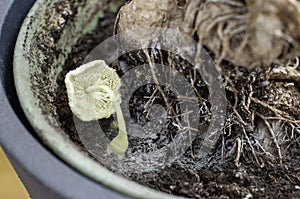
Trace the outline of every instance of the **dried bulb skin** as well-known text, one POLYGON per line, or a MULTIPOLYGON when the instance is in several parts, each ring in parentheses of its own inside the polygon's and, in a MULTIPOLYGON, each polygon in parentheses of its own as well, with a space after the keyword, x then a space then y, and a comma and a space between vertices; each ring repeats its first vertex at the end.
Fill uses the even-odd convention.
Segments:
POLYGON ((182 30, 186 33, 192 36, 195 32, 198 35, 200 44, 207 46, 212 51, 216 54, 216 58, 220 60, 226 60, 232 62, 233 64, 248 67, 266 67, 273 63, 280 63, 288 61, 298 55, 299 41, 300 31, 299 33, 300 23, 299 1, 291 0, 217 0, 211 1, 195 0, 191 0, 187 2, 185 15, 182 30))
POLYGON ((166 27, 168 28, 177 27, 180 22, 181 18, 183 14, 183 9, 178 5, 176 0, 132 0, 131 2, 121 8, 118 14, 118 21, 115 28, 117 32, 120 32, 137 28, 142 27, 146 28, 151 27, 166 27))
POLYGON ((300 13, 298 8, 300 5, 300 3, 295 1, 294 0, 295 4, 288 0, 271 0, 263 1, 253 0, 248 5, 249 9, 248 20, 248 32, 252 34, 252 52, 254 56, 261 54, 261 56, 257 56, 263 65, 269 65, 276 60, 281 63, 286 62, 291 59, 298 55, 300 30, 300 13))
POLYGON ((155 43, 154 41, 158 40, 162 41, 165 38, 155 38, 162 34, 160 34, 157 32, 151 34, 150 35, 146 28, 169 28, 173 29, 178 28, 182 20, 183 16, 183 4, 181 1, 173 0, 132 0, 131 2, 125 5, 121 8, 119 12, 116 20, 114 33, 116 34, 121 33, 125 31, 133 30, 130 34, 130 36, 123 37, 120 34, 118 39, 120 44, 120 47, 126 51, 128 49, 139 49, 143 47, 147 48, 150 42, 155 43))
MULTIPOLYGON (((300 46, 300 2, 296 0, 188 0, 184 1, 174 0, 132 0, 130 3, 122 7, 118 15, 118 19, 115 26, 115 33, 119 33, 128 30, 133 30, 137 28, 155 28, 153 27, 177 29, 178 27, 184 33, 192 37, 197 35, 200 45, 205 46, 211 50, 215 55, 217 61, 226 60, 238 66, 253 67, 267 67, 274 63, 284 63, 293 58, 299 55, 298 50, 300 46)), ((129 38, 119 38, 123 49, 129 46, 134 48, 147 47, 148 43, 144 42, 151 40, 151 43, 155 43, 156 39, 140 31, 138 31, 129 38)), ((169 39, 167 38, 159 39, 160 41, 169 39)))

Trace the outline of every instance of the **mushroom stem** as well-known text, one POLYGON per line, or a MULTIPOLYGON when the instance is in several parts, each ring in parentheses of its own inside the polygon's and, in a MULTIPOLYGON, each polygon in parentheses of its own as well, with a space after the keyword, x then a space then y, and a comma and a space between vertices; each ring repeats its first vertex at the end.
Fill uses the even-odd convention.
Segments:
POLYGON ((113 103, 113 104, 116 110, 116 112, 118 124, 119 131, 117 136, 111 141, 107 147, 107 151, 109 154, 112 153, 116 154, 118 157, 119 158, 123 158, 124 154, 128 148, 128 139, 127 135, 125 122, 122 111, 120 105, 121 104, 117 102, 113 103))
POLYGON ((100 88, 104 90, 108 95, 116 111, 118 126, 119 131, 117 136, 109 143, 107 147, 107 151, 109 154, 112 153, 116 154, 119 157, 117 158, 121 158, 125 155, 124 154, 128 148, 128 139, 127 135, 126 126, 122 110, 120 104, 120 97, 113 92, 109 87, 105 85, 98 86, 98 88, 100 88))

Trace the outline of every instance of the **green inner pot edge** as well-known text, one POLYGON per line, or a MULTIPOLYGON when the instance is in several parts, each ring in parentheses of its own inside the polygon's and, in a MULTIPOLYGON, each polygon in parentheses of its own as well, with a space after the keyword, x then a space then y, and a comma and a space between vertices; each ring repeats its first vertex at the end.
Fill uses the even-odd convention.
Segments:
POLYGON ((79 38, 95 29, 99 19, 105 17, 105 11, 115 11, 124 2, 120 0, 111 1, 107 0, 91 1, 93 0, 76 1, 70 4, 70 1, 48 0, 37 0, 25 20, 22 26, 17 40, 14 57, 14 76, 17 93, 22 107, 29 121, 42 141, 62 159, 73 167, 87 176, 106 186, 129 196, 139 198, 180 198, 175 196, 160 192, 141 185, 117 175, 105 168, 82 152, 70 139, 60 127, 55 116, 56 112, 53 102, 53 94, 57 85, 55 80, 62 69, 66 59, 79 38))

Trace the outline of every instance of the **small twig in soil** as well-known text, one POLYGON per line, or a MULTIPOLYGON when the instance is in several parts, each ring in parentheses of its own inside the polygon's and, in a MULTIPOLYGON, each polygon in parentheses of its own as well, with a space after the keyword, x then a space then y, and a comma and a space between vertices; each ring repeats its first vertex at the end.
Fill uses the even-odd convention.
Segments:
POLYGON ((264 165, 263 163, 259 163, 261 162, 259 161, 254 148, 251 142, 249 137, 246 132, 245 128, 243 126, 242 130, 244 135, 245 136, 248 143, 251 149, 251 151, 256 161, 257 165, 261 167, 261 169, 264 165))
POLYGON ((300 136, 299 138, 293 141, 287 146, 285 148, 282 153, 285 154, 288 150, 293 144, 298 143, 299 147, 300 145, 299 140, 300 142, 300 136))
POLYGON ((247 102, 250 98, 250 96, 246 97, 245 93, 244 95, 245 91, 245 87, 242 87, 242 91, 243 95, 242 98, 242 102, 241 102, 246 112, 250 115, 251 115, 251 111, 249 110, 250 102, 249 104, 247 103, 246 105, 246 100, 247 102))
POLYGON ((197 88, 195 87, 196 83, 195 83, 197 78, 195 77, 197 77, 197 73, 195 69, 192 71, 190 68, 189 73, 189 75, 191 80, 191 84, 193 88, 195 93, 196 93, 197 97, 197 99, 201 105, 202 103, 203 105, 204 101, 206 101, 204 98, 203 99, 200 93, 199 93, 197 88))
POLYGON ((243 127, 247 126, 246 122, 245 122, 238 112, 234 107, 233 110, 233 111, 243 126, 243 127))
POLYGON ((295 124, 300 124, 300 120, 296 120, 288 119, 281 117, 265 117, 265 119, 270 120, 279 120, 290 123, 295 124))
POLYGON ((235 141, 232 147, 228 153, 227 152, 226 157, 230 157, 233 156, 234 153, 236 149, 237 142, 235 141))
POLYGON ((221 158, 223 162, 225 158, 224 159, 225 149, 225 138, 223 133, 222 138, 222 143, 221 154, 221 158))
POLYGON ((251 97, 252 97, 254 93, 252 83, 254 83, 256 80, 255 76, 250 83, 249 86, 249 92, 246 102, 246 106, 248 109, 249 110, 251 103, 251 97))
POLYGON ((256 141, 256 145, 262 150, 265 155, 273 159, 274 159, 274 158, 273 154, 272 154, 264 149, 262 145, 256 140, 254 141, 256 141))
POLYGON ((275 108, 264 102, 254 97, 251 97, 251 100, 255 103, 260 105, 270 110, 274 113, 276 114, 274 115, 281 117, 283 116, 291 120, 293 120, 292 117, 287 114, 287 113, 275 108))
POLYGON ((229 83, 230 85, 231 86, 227 85, 226 89, 227 89, 232 92, 233 92, 234 96, 234 102, 233 109, 235 110, 237 108, 238 98, 238 91, 235 87, 233 82, 232 81, 225 73, 224 71, 223 74, 224 78, 225 76, 225 81, 229 83))
POLYGON ((281 149, 278 143, 277 139, 273 130, 269 123, 260 113, 256 113, 257 116, 261 118, 264 122, 267 128, 271 135, 271 139, 272 138, 277 150, 280 163, 281 167, 282 165, 282 154, 281 149))
POLYGON ((238 119, 241 124, 241 128, 244 135, 247 141, 247 142, 251 149, 251 151, 254 157, 257 164, 261 167, 263 167, 263 164, 259 163, 261 162, 259 161, 254 148, 252 144, 248 135, 247 134, 246 130, 245 129, 246 124, 247 126, 246 122, 245 122, 237 111, 238 110, 234 109, 233 110, 238 119))
POLYGON ((241 155, 243 147, 242 146, 242 140, 238 137, 236 141, 237 143, 237 152, 235 160, 234 160, 236 167, 239 167, 240 166, 239 162, 241 155))
MULTIPOLYGON (((147 50, 148 49, 143 49, 143 51, 146 56, 149 63, 152 76, 153 79, 155 84, 156 84, 157 88, 161 94, 164 100, 167 107, 167 110, 170 111, 171 111, 171 113, 175 116, 176 114, 174 110, 170 104, 168 99, 164 92, 163 91, 158 80, 157 75, 156 77, 155 67, 151 58, 147 50)), ((179 118, 175 117, 177 118, 175 118, 179 126, 181 124, 179 120, 179 118)))
MULTIPOLYGON (((145 110, 148 110, 153 104, 156 98, 155 94, 157 93, 158 89, 157 85, 156 87, 149 99, 145 105, 145 110)), ((146 116, 146 118, 150 118, 149 117, 150 112, 148 112, 146 116)))

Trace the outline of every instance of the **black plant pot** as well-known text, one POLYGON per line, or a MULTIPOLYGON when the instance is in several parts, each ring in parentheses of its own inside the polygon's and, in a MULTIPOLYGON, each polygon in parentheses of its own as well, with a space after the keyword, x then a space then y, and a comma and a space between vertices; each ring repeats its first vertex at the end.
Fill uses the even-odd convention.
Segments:
POLYGON ((13 56, 14 48, 18 33, 21 26, 22 22, 35 0, 20 1, 10 0, 0 0, 0 76, 1 80, 0 85, 0 143, 20 177, 32 198, 73 198, 127 198, 93 181, 74 170, 45 148, 32 133, 33 131, 22 112, 15 90, 13 78, 13 56))

